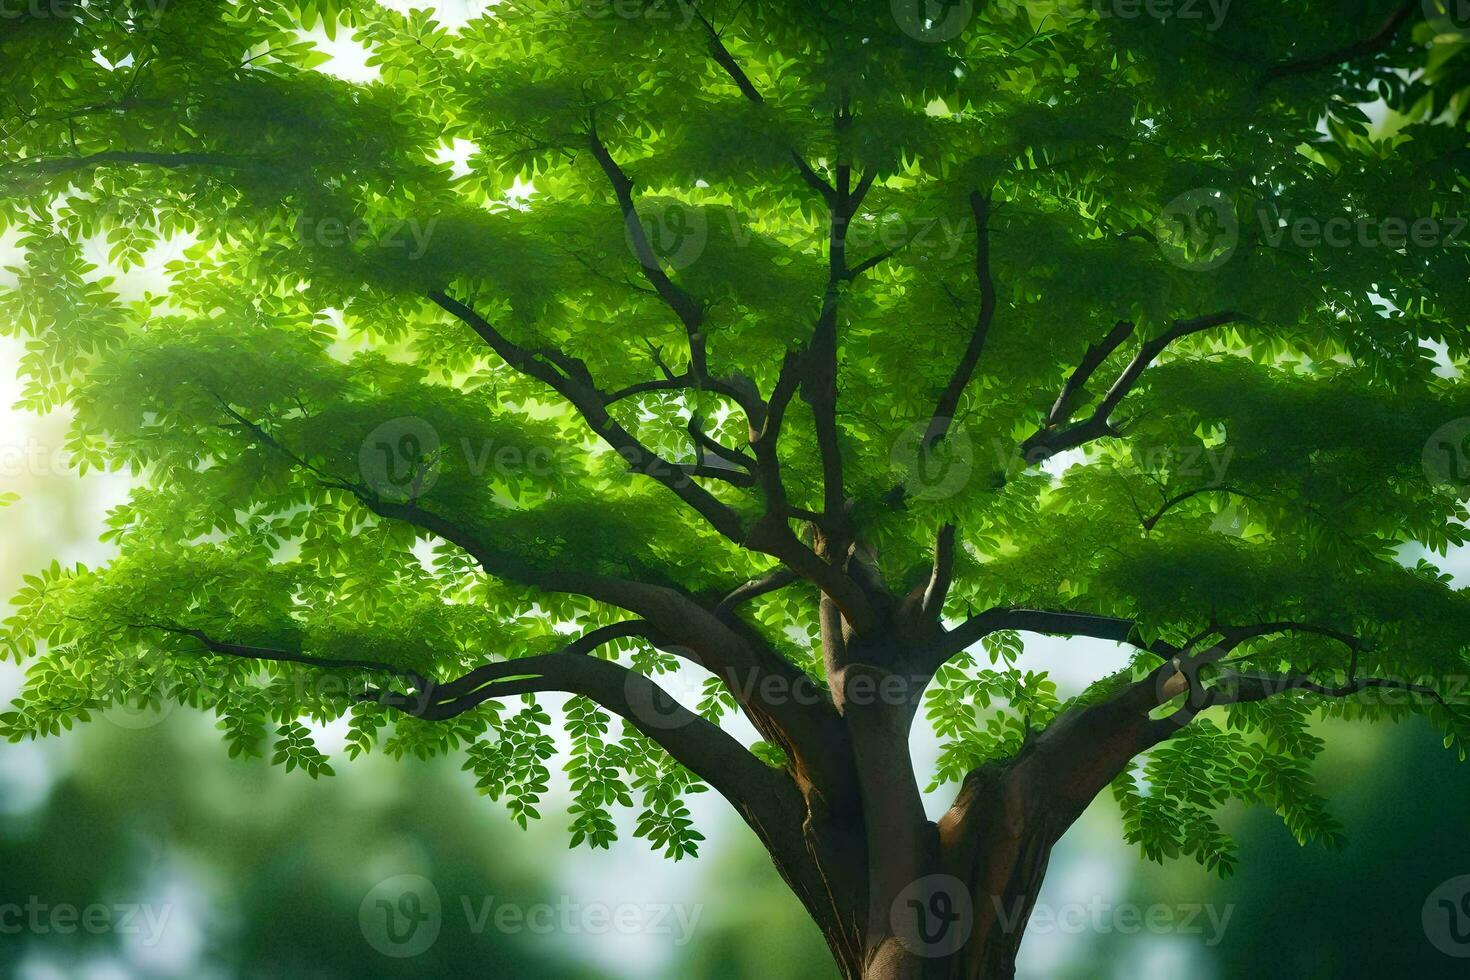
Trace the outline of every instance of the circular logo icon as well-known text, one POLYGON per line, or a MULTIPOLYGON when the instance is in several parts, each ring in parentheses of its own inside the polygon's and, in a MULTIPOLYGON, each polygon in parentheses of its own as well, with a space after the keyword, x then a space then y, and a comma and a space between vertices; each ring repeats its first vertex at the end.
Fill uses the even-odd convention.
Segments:
POLYGON ((392 419, 375 428, 363 442, 359 456, 359 469, 364 480, 381 498, 405 503, 423 497, 433 486, 439 477, 440 441, 436 430, 425 420, 411 416, 392 419))
MULTIPOLYGON (((681 201, 669 199, 655 199, 641 202, 636 213, 636 220, 640 225, 655 256, 664 267, 678 270, 690 266, 703 254, 708 238, 707 218, 702 209, 681 201)), ((624 230, 630 250, 636 255, 634 217, 630 216, 624 230)))
POLYGON ((1208 271, 1219 267, 1231 258, 1239 242, 1239 222, 1233 202, 1222 191, 1205 188, 1192 190, 1178 196, 1167 204, 1156 221, 1156 237, 1164 257, 1174 265, 1192 271, 1208 271))
POLYGON ((1422 924, 1426 936, 1434 947, 1449 957, 1470 958, 1470 875, 1463 875, 1445 881, 1428 895, 1422 910, 1422 924))
POLYGON ((960 879, 945 873, 922 877, 899 893, 890 910, 890 923, 893 933, 911 954, 931 958, 950 956, 962 948, 970 937, 974 922, 973 903, 968 889, 960 879))
POLYGON ((894 443, 890 456, 891 465, 901 476, 906 494, 912 498, 935 500, 948 498, 961 490, 969 480, 974 468, 974 448, 967 429, 958 423, 951 423, 944 438, 933 442, 925 441, 930 423, 921 421, 906 428, 894 443))
POLYGON ((676 686, 691 689, 679 691, 689 697, 689 703, 694 703, 700 695, 698 682, 683 671, 665 675, 661 681, 654 681, 635 671, 629 671, 624 682, 624 694, 633 717, 642 724, 655 729, 668 730, 682 727, 693 720, 694 715, 665 688, 669 680, 674 681, 676 686))
POLYGON ((105 721, 121 729, 130 730, 143 730, 158 725, 171 715, 178 705, 178 701, 169 696, 168 685, 160 679, 150 688, 143 691, 115 689, 105 698, 108 702, 99 714, 105 721))
POLYGON ((1423 0, 1423 8, 1427 20, 1436 33, 1436 37, 1456 41, 1470 40, 1470 0, 1423 0))
POLYGON ((890 0, 891 11, 896 23, 904 33, 920 41, 928 43, 941 43, 951 40, 960 35, 973 19, 975 8, 974 0, 890 0))
POLYGON ((359 911, 359 921, 362 934, 371 947, 383 955, 395 958, 405 958, 420 955, 436 942, 442 923, 442 912, 439 894, 431 881, 421 875, 405 874, 386 879, 372 888, 363 899, 359 911))
POLYGON ((1431 435, 1424 446, 1422 461, 1424 471, 1431 481, 1453 487, 1463 493, 1470 490, 1470 418, 1459 418, 1444 424, 1431 435))

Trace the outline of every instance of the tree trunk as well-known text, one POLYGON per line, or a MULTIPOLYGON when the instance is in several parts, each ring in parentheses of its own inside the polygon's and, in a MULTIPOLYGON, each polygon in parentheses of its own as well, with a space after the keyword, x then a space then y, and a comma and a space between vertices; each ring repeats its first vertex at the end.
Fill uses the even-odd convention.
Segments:
POLYGON ((965 785, 955 809, 937 824, 926 824, 935 841, 934 864, 924 869, 926 873, 901 891, 889 912, 888 933, 866 963, 861 980, 1004 980, 1014 977, 1016 959, 1027 922, 1035 904, 1058 833, 1024 783, 1025 771, 995 768, 978 771, 965 785))
POLYGON ((910 731, 935 664, 922 656, 925 624, 900 605, 887 608, 887 628, 858 639, 834 613, 824 625, 823 645, 832 704, 841 720, 825 733, 822 749, 836 763, 816 775, 800 764, 789 769, 799 791, 798 814, 773 837, 761 834, 780 870, 824 934, 844 980, 1009 980, 1055 844, 1093 799, 1148 742, 1151 677, 1111 701, 1074 707, 1031 736, 1011 759, 987 763, 967 774, 950 809, 936 822, 927 817, 909 749, 910 731))
POLYGON ((1016 759, 978 769, 965 780, 951 810, 937 823, 925 817, 908 757, 907 728, 913 705, 876 701, 851 695, 844 698, 860 790, 855 814, 810 813, 805 823, 804 853, 816 863, 803 901, 824 935, 845 980, 1005 980, 1014 976, 1016 957, 1043 880, 1053 845, 1081 810, 1049 793, 1043 747, 1029 744, 1016 759))

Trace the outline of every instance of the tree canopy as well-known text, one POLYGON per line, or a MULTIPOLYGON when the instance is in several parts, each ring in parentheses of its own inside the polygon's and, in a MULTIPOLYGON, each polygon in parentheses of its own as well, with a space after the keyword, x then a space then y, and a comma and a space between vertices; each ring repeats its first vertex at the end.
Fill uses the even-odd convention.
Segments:
POLYGON ((25 403, 76 413, 68 448, 78 468, 131 468, 138 486, 107 522, 118 556, 104 566, 41 569, 16 598, 0 652, 30 664, 26 689, 0 724, 12 740, 58 733, 113 701, 165 696, 216 712, 231 754, 265 752, 314 776, 332 771, 306 723, 350 719, 350 754, 466 752, 466 768, 522 822, 535 816, 554 764, 572 774, 572 843, 608 846, 616 807, 637 807, 637 834, 676 859, 700 842, 683 798, 708 784, 730 799, 766 843, 850 973, 884 958, 855 908, 888 905, 928 859, 878 872, 880 841, 921 854, 927 826, 963 867, 974 802, 996 776, 1046 764, 1051 840, 1108 784, 1123 804, 1129 838, 1152 858, 1186 853, 1228 872, 1236 858, 1212 811, 1229 797, 1274 807, 1302 841, 1338 835, 1309 778, 1312 715, 1427 715, 1464 756, 1470 600, 1423 556, 1464 545, 1470 425, 1466 150, 1467 30, 1438 0, 1141 5, 1119 2, 500 2, 455 29, 369 2, 55 2, 0 21, 0 225, 25 254, 0 302, 0 330, 25 338, 25 403), (1021 632, 1097 637, 1137 648, 1132 667, 1067 700, 1022 657, 1021 632), (851 898, 820 897, 799 827, 811 814, 861 841, 851 898), (711 672, 700 704, 671 705, 656 678, 689 660, 711 672), (944 742, 936 772, 912 774, 905 733, 920 712, 944 742), (955 809, 935 826, 923 820, 918 785, 960 782, 955 809), (367 82, 334 77, 326 46, 366 52, 367 82), (565 692, 569 758, 557 763, 546 692, 565 692), (173 252, 150 291, 125 296, 116 273, 154 265, 173 252), (747 747, 718 723, 738 710, 763 739, 747 747))

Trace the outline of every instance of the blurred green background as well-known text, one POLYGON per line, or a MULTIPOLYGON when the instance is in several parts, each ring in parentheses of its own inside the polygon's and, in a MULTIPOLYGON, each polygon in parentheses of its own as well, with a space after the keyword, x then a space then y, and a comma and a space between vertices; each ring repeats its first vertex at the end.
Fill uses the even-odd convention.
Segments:
MULTIPOLYGON (((229 760, 209 717, 167 704, 162 711, 114 711, 56 740, 0 746, 0 976, 26 978, 322 978, 432 976, 515 978, 824 978, 834 976, 820 938, 743 826, 714 794, 701 795, 697 815, 709 838, 699 859, 673 864, 629 840, 608 851, 567 850, 565 796, 554 790, 543 821, 522 832, 449 760, 334 759, 339 776, 317 782, 258 761, 229 760), (431 881, 442 907, 438 939, 415 957, 386 957, 371 942, 374 885, 403 874, 431 881)), ((1320 782, 1349 835, 1345 852, 1297 847, 1275 816, 1261 810, 1228 810, 1225 825, 1241 841, 1242 871, 1224 883, 1191 863, 1146 864, 1123 842, 1111 798, 1098 801, 1058 849, 1021 958, 1023 977, 1300 978, 1464 975, 1468 961, 1442 954, 1425 935, 1420 912, 1436 885, 1470 871, 1470 779, 1425 725, 1327 726, 1320 782)), ((24 573, 52 559, 96 561, 108 553, 95 539, 105 510, 127 491, 120 475, 73 475, 58 452, 66 420, 14 412, 16 343, 0 343, 0 488, 22 498, 0 512, 0 590, 12 591, 24 573)), ((1055 671, 1064 689, 1109 668, 1119 654, 1104 647, 1034 643, 1027 656, 1055 671)), ((21 681, 21 667, 0 663, 0 694, 8 698, 21 681)))

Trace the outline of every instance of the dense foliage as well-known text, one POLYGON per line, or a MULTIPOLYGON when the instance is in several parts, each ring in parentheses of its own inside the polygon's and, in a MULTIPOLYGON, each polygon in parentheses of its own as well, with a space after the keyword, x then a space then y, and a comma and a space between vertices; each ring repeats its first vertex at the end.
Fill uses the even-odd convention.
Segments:
MULTIPOLYGON (((132 468, 139 486, 107 524, 119 555, 104 567, 41 570, 16 599, 3 653, 31 664, 25 692, 0 722, 12 740, 59 732, 112 701, 168 697, 217 712, 231 753, 264 753, 314 776, 332 771, 304 723, 349 718, 352 750, 424 755, 468 747, 466 768, 521 821, 534 817, 554 764, 573 776, 572 842, 607 846, 615 807, 638 808, 637 833, 677 859, 699 845, 682 798, 710 777, 674 746, 688 732, 715 737, 621 673, 665 674, 720 621, 825 691, 834 679, 829 607, 854 648, 890 615, 874 596, 938 593, 942 653, 922 710, 944 742, 937 783, 1013 758, 1066 711, 1101 704, 1169 662, 1198 667, 1164 699, 1180 730, 1112 781, 1132 838, 1153 858, 1184 853, 1228 871, 1235 854, 1211 814, 1228 797, 1274 807, 1301 840, 1338 834, 1311 785, 1312 716, 1427 714, 1464 756, 1470 601, 1424 558, 1465 543, 1470 281, 1465 117, 1469 34, 1440 6, 1382 0, 1160 5, 1004 0, 973 4, 827 3, 502 2, 454 29, 365 1, 58 3, 0 23, 0 223, 25 254, 0 302, 0 330, 26 337, 26 403, 76 412, 69 448, 79 468, 132 468), (1067 702, 1025 662, 1016 629, 1121 639, 1139 649, 1133 668, 1067 702), (342 80, 315 44, 365 48, 372 81, 342 80), (568 691, 569 759, 557 764, 546 690, 568 691), (1075 629, 986 613, 1048 609, 1122 627, 1075 629), (560 677, 482 664, 568 656, 590 663, 560 677), (113 275, 172 256, 147 293, 123 296, 113 275), (113 269, 84 258, 101 241, 113 269)), ((802 771, 781 711, 736 688, 740 662, 709 680, 699 714, 751 713, 763 766, 802 771)))

